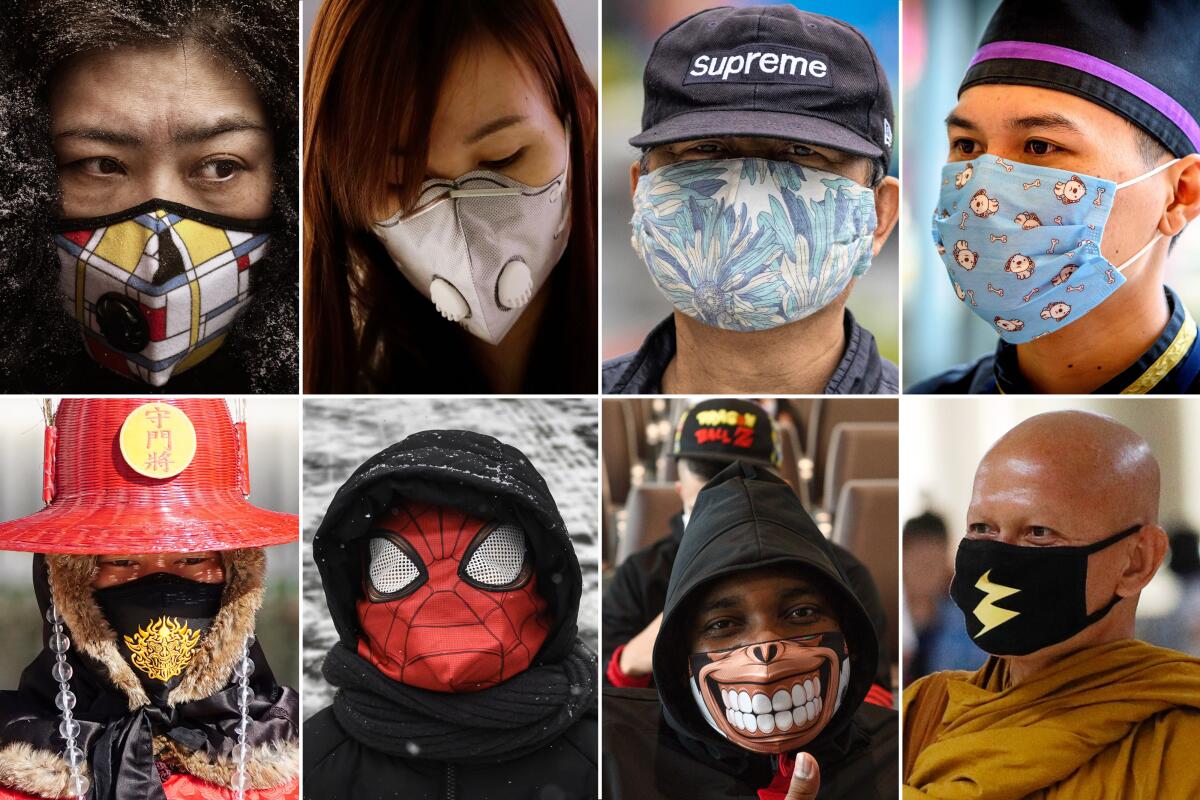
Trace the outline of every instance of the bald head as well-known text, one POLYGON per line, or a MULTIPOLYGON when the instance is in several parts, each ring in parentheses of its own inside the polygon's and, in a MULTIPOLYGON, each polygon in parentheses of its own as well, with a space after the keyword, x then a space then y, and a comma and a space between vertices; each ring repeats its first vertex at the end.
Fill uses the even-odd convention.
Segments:
POLYGON ((1006 433, 985 455, 976 472, 972 509, 978 506, 999 507, 1028 518, 1025 524, 1049 527, 1066 539, 1059 544, 1087 544, 1130 526, 1157 524, 1160 481, 1159 466, 1146 441, 1132 430, 1107 416, 1081 411, 1061 411, 1033 416, 1006 433))

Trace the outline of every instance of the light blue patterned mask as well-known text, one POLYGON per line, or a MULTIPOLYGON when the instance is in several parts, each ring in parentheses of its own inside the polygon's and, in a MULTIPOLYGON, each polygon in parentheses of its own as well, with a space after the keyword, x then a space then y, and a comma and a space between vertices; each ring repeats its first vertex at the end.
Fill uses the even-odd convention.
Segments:
POLYGON ((1175 163, 1177 159, 1120 184, 1097 177, 1014 162, 986 154, 970 161, 947 163, 943 168, 939 204, 934 214, 932 234, 958 298, 993 327, 1006 342, 1020 344, 1057 331, 1094 309, 1121 287, 1125 280, 1120 271, 1144 255, 1161 237, 1157 232, 1140 251, 1117 267, 1101 256, 1100 244, 1117 190, 1144 180, 1175 163))
POLYGON ((678 310, 708 325, 732 331, 755 331, 773 328, 808 317, 840 295, 852 278, 863 275, 870 266, 876 217, 873 191, 841 176, 787 162, 748 158, 678 162, 640 176, 633 199, 632 246, 647 266, 657 286, 678 310))

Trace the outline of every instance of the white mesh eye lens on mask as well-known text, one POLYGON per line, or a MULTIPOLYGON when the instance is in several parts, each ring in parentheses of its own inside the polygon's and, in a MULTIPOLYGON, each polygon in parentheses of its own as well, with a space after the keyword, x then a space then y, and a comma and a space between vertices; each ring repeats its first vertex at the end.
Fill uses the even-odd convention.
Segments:
POLYGON ((469 582, 483 589, 516 589, 528 579, 530 571, 527 567, 527 546, 525 536, 520 527, 505 523, 501 523, 481 531, 466 553, 460 575, 469 582))
POLYGON ((395 599, 411 592, 424 582, 426 575, 418 557, 403 543, 387 536, 378 536, 369 539, 368 558, 368 593, 371 599, 395 599))

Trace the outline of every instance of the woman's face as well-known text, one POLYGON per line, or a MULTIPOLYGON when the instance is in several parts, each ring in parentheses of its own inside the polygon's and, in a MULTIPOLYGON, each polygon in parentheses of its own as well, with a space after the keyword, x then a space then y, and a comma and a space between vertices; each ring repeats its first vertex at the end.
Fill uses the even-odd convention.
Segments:
MULTIPOLYGON (((559 118, 541 82, 526 64, 513 58, 500 44, 487 40, 462 52, 448 72, 429 131, 429 150, 425 179, 454 179, 474 170, 493 170, 530 186, 544 185, 563 172, 569 156, 563 121, 559 118)), ((391 183, 388 196, 374 215, 383 220, 400 209, 399 188, 391 183)), ((393 152, 397 159, 404 158, 401 148, 393 152)), ((398 174, 398 161, 393 164, 393 174, 398 174)))
POLYGON ((102 555, 98 559, 98 568, 92 582, 92 588, 100 589, 118 585, 158 573, 167 573, 201 583, 221 583, 226 579, 223 559, 218 551, 187 553, 129 554, 102 555))
POLYGON ((93 217, 121 211, 156 197, 234 218, 264 218, 270 214, 273 177, 273 139, 262 103, 250 82, 199 46, 186 42, 150 47, 121 47, 82 54, 66 61, 53 78, 50 88, 51 130, 66 218, 93 217))

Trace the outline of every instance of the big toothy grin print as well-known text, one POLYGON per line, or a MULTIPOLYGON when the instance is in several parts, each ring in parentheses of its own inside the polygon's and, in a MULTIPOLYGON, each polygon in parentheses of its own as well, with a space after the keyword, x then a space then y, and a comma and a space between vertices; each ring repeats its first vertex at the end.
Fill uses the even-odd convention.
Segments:
POLYGON ((690 660, 693 694, 709 723, 727 738, 748 750, 765 753, 787 752, 807 744, 823 730, 837 710, 849 678, 844 639, 837 631, 694 654, 690 660))
POLYGON ((792 676, 769 685, 750 683, 721 684, 711 678, 707 682, 708 691, 720 697, 728 723, 749 736, 767 737, 777 732, 782 734, 804 731, 820 719, 824 704, 824 688, 828 686, 832 663, 827 662, 816 670, 792 676))

